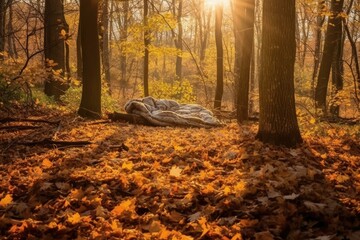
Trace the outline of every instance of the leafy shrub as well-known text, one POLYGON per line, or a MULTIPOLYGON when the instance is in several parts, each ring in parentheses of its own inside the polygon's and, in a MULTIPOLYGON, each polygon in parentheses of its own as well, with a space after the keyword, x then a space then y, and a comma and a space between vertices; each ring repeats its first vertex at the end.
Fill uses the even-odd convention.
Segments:
MULTIPOLYGON (((61 100, 65 102, 70 109, 75 111, 79 108, 81 100, 82 92, 82 87, 80 82, 75 80, 74 82, 66 92, 61 98, 61 100)), ((109 94, 109 90, 106 84, 102 84, 101 102, 102 108, 103 111, 107 111, 111 112, 117 110, 119 110, 119 107, 117 101, 109 94)))
POLYGON ((9 104, 13 101, 17 101, 21 99, 22 96, 21 91, 21 87, 20 85, 15 83, 8 80, 2 75, 0 75, 0 105, 5 104, 3 105, 7 105, 9 104))

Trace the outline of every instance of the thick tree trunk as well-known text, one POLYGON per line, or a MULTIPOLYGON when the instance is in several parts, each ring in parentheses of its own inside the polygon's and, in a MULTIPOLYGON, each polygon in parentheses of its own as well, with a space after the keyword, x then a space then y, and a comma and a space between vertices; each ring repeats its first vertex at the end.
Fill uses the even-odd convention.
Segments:
POLYGON ((79 110, 78 111, 79 115, 84 117, 96 119, 101 117, 101 80, 99 39, 98 30, 98 14, 99 0, 80 0, 80 14, 83 23, 81 27, 81 41, 83 57, 83 88, 81 101, 79 110))
POLYGON ((64 6, 62 0, 45 0, 45 11, 44 18, 45 32, 44 36, 45 60, 45 65, 49 73, 48 77, 45 82, 45 87, 44 91, 46 95, 53 96, 58 100, 65 92, 69 87, 69 84, 65 78, 67 70, 66 69, 66 60, 65 43, 68 32, 68 26, 65 19, 64 14, 64 6), (60 74, 54 74, 54 71, 60 71, 60 74))
POLYGON ((248 0, 242 1, 236 0, 234 8, 235 18, 234 27, 236 28, 235 33, 236 44, 237 48, 235 49, 236 53, 235 73, 236 93, 237 119, 240 123, 248 118, 249 106, 249 91, 250 73, 252 54, 253 47, 254 29, 254 16, 255 0, 248 0))
POLYGON ((221 108, 221 104, 223 93, 223 81, 224 75, 223 54, 223 46, 222 42, 223 38, 222 33, 222 26, 223 10, 223 6, 219 4, 219 5, 216 6, 215 13, 216 17, 215 18, 215 38, 216 44, 217 64, 216 62, 217 70, 217 78, 215 94, 214 108, 220 110, 221 108))
POLYGON ((268 0, 263 2, 263 15, 261 63, 261 67, 259 87, 260 92, 260 111, 259 128, 257 138, 266 143, 289 146, 290 147, 294 146, 302 141, 298 126, 295 109, 294 86, 294 67, 296 50, 295 35, 295 0, 268 0))
POLYGON ((315 100, 316 108, 321 109, 324 114, 326 113, 326 98, 330 72, 333 59, 336 51, 336 47, 338 44, 339 37, 342 33, 342 18, 343 18, 340 14, 343 8, 344 0, 331 0, 331 14, 329 17, 325 39, 324 48, 319 72, 318 79, 315 91, 315 100))
POLYGON ((9 14, 7 25, 7 32, 8 32, 7 36, 8 50, 9 56, 15 59, 19 58, 18 57, 14 36, 13 19, 13 0, 8 0, 9 14))
POLYGON ((144 29, 145 27, 144 34, 144 51, 143 70, 143 81, 144 93, 144 97, 149 96, 149 54, 150 36, 150 32, 148 28, 148 17, 149 5, 148 1, 150 0, 144 0, 144 29))

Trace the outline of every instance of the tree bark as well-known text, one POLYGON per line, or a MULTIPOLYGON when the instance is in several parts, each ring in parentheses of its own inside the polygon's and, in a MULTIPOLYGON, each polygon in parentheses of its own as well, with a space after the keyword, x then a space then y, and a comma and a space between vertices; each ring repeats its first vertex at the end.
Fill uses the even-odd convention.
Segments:
POLYGON ((255 0, 240 0, 235 1, 234 11, 235 15, 234 17, 235 37, 236 41, 235 58, 235 73, 236 95, 237 116, 237 120, 240 122, 247 120, 248 116, 249 108, 249 91, 250 73, 252 54, 253 47, 254 29, 254 16, 255 0))
POLYGON ((322 32, 322 27, 325 19, 322 15, 325 7, 325 1, 323 0, 318 0, 316 21, 315 32, 314 36, 315 35, 314 64, 312 78, 312 91, 316 90, 315 89, 315 79, 317 78, 320 61, 321 56, 321 52, 322 32))
POLYGON ((299 130, 296 116, 294 90, 294 67, 296 51, 295 32, 295 0, 265 0, 263 4, 262 49, 261 54, 261 68, 259 85, 260 101, 260 111, 259 128, 257 138, 263 142, 291 147, 302 142, 302 139, 299 130))
MULTIPOLYGON (((177 38, 175 41, 175 45, 177 49, 176 64, 176 78, 180 80, 182 79, 182 62, 183 40, 183 33, 182 18, 183 4, 183 0, 179 0, 177 16, 177 20, 178 30, 177 38)), ((173 1, 175 4, 175 0, 173 1)), ((174 4, 174 8, 175 10, 175 6, 174 4)))
POLYGON ((220 110, 221 108, 221 104, 223 93, 223 80, 224 74, 223 57, 224 53, 223 52, 223 46, 222 42, 223 38, 222 33, 222 26, 223 10, 223 6, 219 4, 219 5, 216 6, 215 11, 215 32, 216 50, 217 62, 216 60, 217 72, 217 78, 215 95, 214 108, 220 110))
POLYGON ((332 63, 338 43, 339 37, 342 33, 342 19, 343 17, 339 15, 342 11, 344 2, 344 0, 331 0, 331 14, 329 17, 325 38, 323 54, 321 62, 320 67, 317 83, 315 91, 315 104, 317 109, 321 109, 323 114, 326 114, 327 111, 326 106, 326 100, 328 84, 331 68, 332 63))
POLYGON ((44 18, 45 32, 44 37, 45 59, 45 65, 49 73, 48 77, 45 81, 45 87, 44 91, 46 95, 50 96, 54 96, 57 101, 61 97, 69 87, 66 77, 66 60, 65 43, 68 33, 68 25, 65 21, 63 0, 45 0, 45 11, 44 18), (54 74, 54 71, 59 71, 59 74, 54 74))
POLYGON ((143 81, 144 93, 144 97, 149 96, 149 54, 150 36, 150 32, 148 28, 148 17, 149 5, 148 1, 150 0, 144 0, 144 20, 143 18, 144 24, 144 51, 143 70, 143 81))
POLYGON ((83 88, 80 106, 78 112, 80 116, 88 118, 96 119, 101 117, 101 86, 100 53, 99 46, 98 23, 98 14, 99 0, 80 0, 80 13, 82 21, 87 23, 81 25, 81 41, 83 57, 83 88))
POLYGON ((125 97, 126 89, 128 80, 127 79, 127 54, 125 45, 126 45, 128 37, 128 30, 130 18, 129 1, 124 1, 123 4, 123 15, 124 15, 123 19, 123 23, 120 34, 120 67, 121 71, 120 86, 121 89, 124 97, 125 97))
POLYGON ((6 39, 5 35, 6 31, 5 30, 6 12, 6 0, 0 0, 0 60, 3 59, 4 59, 5 43, 5 39, 6 39))
POLYGON ((341 24, 341 34, 338 35, 337 44, 331 69, 332 69, 332 102, 330 108, 330 112, 333 116, 338 117, 339 117, 340 111, 340 100, 337 95, 339 91, 343 90, 343 81, 344 67, 343 62, 344 40, 344 32, 341 24))
POLYGON ((77 76, 79 80, 81 80, 83 76, 83 59, 82 54, 81 37, 81 16, 79 16, 79 20, 78 27, 76 43, 77 61, 77 76))
POLYGON ((108 22, 109 16, 109 10, 108 12, 109 1, 107 0, 103 0, 102 2, 101 31, 102 35, 101 42, 101 47, 102 67, 103 71, 105 80, 109 89, 109 93, 111 94, 111 74, 110 69, 109 48, 109 20, 108 22))

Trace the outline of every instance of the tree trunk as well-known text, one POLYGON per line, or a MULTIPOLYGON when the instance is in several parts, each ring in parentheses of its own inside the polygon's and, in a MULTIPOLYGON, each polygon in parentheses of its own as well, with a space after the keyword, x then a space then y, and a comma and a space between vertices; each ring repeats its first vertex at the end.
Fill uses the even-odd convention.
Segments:
POLYGON ((260 100, 260 113, 259 128, 257 138, 265 143, 269 143, 277 145, 283 145, 291 147, 302 142, 302 139, 299 130, 296 116, 294 92, 294 67, 296 51, 295 32, 295 0, 268 0, 263 2, 263 15, 261 65, 259 88, 260 100))
POLYGON ((120 86, 121 89, 124 97, 125 97, 125 95, 127 84, 127 56, 126 47, 125 47, 128 37, 128 29, 130 18, 129 5, 129 1, 124 1, 123 4, 123 16, 124 14, 123 21, 123 25, 120 34, 120 67, 121 71, 120 86))
POLYGON ((101 81, 100 58, 98 27, 98 14, 99 0, 80 0, 80 13, 82 22, 86 23, 81 25, 81 41, 83 57, 83 88, 80 106, 78 112, 80 116, 90 118, 96 119, 101 117, 101 81))
POLYGON ((149 9, 148 2, 150 0, 144 0, 144 20, 143 18, 144 24, 144 29, 145 27, 144 34, 144 47, 143 74, 143 81, 144 93, 144 97, 149 96, 149 70, 149 54, 150 36, 150 32, 148 28, 148 13, 149 9))
POLYGON ((4 0, 0 0, 0 59, 4 59, 5 43, 5 39, 6 39, 5 35, 6 31, 5 30, 6 12, 6 1, 4 0))
POLYGON ((339 117, 340 109, 340 100, 337 96, 338 92, 342 90, 343 88, 343 80, 344 68, 343 61, 344 39, 344 32, 341 24, 341 34, 336 37, 340 38, 336 40, 337 44, 335 51, 334 58, 332 64, 332 97, 332 101, 330 108, 330 112, 333 116, 338 117, 339 117))
POLYGON ((222 42, 223 38, 222 33, 222 26, 223 10, 223 6, 219 4, 215 8, 215 36, 216 46, 217 64, 216 62, 217 70, 217 78, 215 95, 214 108, 220 110, 221 108, 221 104, 223 93, 223 79, 224 75, 223 56, 223 46, 222 42))
POLYGON ((320 67, 317 84, 315 91, 315 103, 317 109, 321 109, 323 114, 326 114, 326 100, 328 84, 331 67, 332 63, 338 43, 339 37, 342 33, 342 19, 343 17, 339 15, 342 11, 344 2, 344 0, 331 0, 331 14, 329 17, 325 39, 323 54, 321 62, 320 67))
MULTIPOLYGON (((176 48, 177 48, 176 67, 176 78, 181 80, 182 78, 182 62, 183 40, 183 33, 182 20, 183 0, 179 0, 177 16, 178 33, 177 38, 175 41, 176 48)), ((174 8, 175 10, 175 5, 174 8)))
POLYGON ((66 61, 65 44, 66 38, 68 34, 68 26, 65 20, 63 0, 46 0, 45 3, 44 24, 45 26, 44 43, 45 53, 45 65, 49 73, 48 77, 45 81, 45 87, 44 91, 46 95, 50 96, 54 96, 57 101, 61 97, 69 87, 69 85, 65 77, 67 71, 66 68, 66 61), (59 71, 61 74, 54 74, 54 71, 59 71))
POLYGON ((104 75, 105 80, 109 88, 109 92, 111 95, 111 74, 110 69, 109 48, 109 20, 108 22, 109 17, 109 13, 108 9, 109 1, 107 0, 103 0, 102 3, 102 10, 101 29, 102 37, 101 42, 101 46, 102 52, 101 50, 102 63, 102 67, 104 75))
POLYGON ((315 87, 315 79, 317 78, 319 66, 321 55, 321 51, 322 31, 322 27, 325 19, 322 15, 325 7, 325 1, 323 0, 318 0, 317 11, 316 23, 315 30, 315 40, 314 59, 314 64, 312 78, 312 91, 314 91, 315 87))
POLYGON ((7 32, 8 32, 7 36, 8 50, 9 56, 15 59, 19 58, 18 57, 18 53, 16 48, 14 32, 13 23, 13 0, 8 0, 7 4, 9 9, 9 15, 7 23, 7 32))
POLYGON ((77 61, 77 76, 79 80, 81 80, 83 76, 83 59, 82 54, 81 37, 81 16, 80 14, 79 19, 77 35, 76 43, 77 61))
POLYGON ((237 0, 235 3, 234 10, 235 14, 234 19, 235 19, 234 26, 236 28, 235 33, 235 38, 238 43, 236 43, 237 48, 235 49, 236 55, 235 71, 236 97, 237 115, 237 119, 240 123, 248 118, 249 106, 249 93, 250 71, 252 55, 253 46, 254 30, 254 16, 255 0, 248 0, 242 1, 237 0))

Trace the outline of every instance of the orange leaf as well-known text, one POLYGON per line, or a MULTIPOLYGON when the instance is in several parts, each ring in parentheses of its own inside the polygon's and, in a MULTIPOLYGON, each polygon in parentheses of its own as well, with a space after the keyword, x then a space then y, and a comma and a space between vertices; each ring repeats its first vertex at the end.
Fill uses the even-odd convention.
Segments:
POLYGON ((122 215, 125 211, 135 212, 135 205, 136 199, 134 198, 132 199, 131 199, 123 201, 114 208, 111 212, 113 215, 118 216, 122 215))
POLYGON ((170 171, 170 176, 176 177, 180 177, 181 175, 182 169, 176 166, 173 166, 170 171))
POLYGON ((0 207, 5 207, 11 203, 12 203, 13 199, 11 195, 9 194, 8 194, 2 199, 1 199, 0 203, 0 207))
POLYGON ((45 158, 42 162, 42 167, 46 169, 49 168, 50 168, 54 165, 53 164, 49 159, 45 158))
POLYGON ((81 221, 81 217, 79 213, 76 212, 76 213, 70 216, 69 215, 67 221, 72 224, 76 224, 80 222, 81 221))

